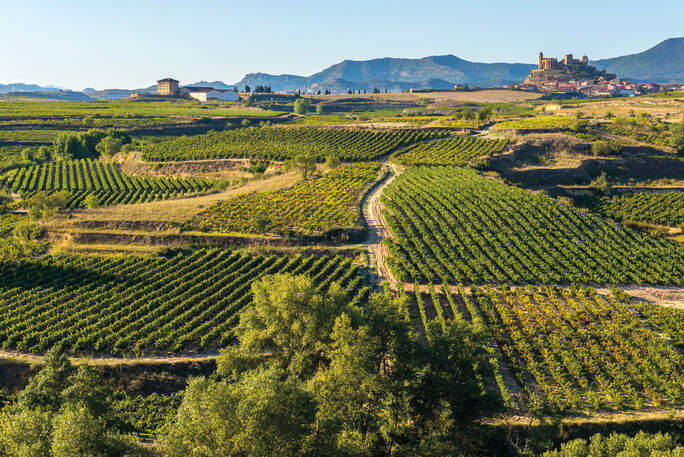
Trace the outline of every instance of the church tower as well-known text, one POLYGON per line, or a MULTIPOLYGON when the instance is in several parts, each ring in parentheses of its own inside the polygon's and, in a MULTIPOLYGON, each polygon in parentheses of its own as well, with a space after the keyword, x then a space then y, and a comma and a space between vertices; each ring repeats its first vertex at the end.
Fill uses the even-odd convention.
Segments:
POLYGON ((538 67, 540 70, 542 69, 543 55, 542 51, 540 51, 539 54, 539 60, 538 67))

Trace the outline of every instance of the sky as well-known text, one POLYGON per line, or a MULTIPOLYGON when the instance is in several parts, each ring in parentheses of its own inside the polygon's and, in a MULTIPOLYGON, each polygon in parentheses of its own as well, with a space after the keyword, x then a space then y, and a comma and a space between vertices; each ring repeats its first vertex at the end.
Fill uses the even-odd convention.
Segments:
POLYGON ((535 63, 540 49, 548 56, 561 56, 567 53, 598 59, 640 52, 668 38, 684 36, 684 1, 668 0, 606 2, 581 0, 567 1, 486 0, 465 2, 457 0, 405 1, 344 0, 293 1, 143 0, 0 0, 0 83, 30 83, 66 87, 74 90, 148 87, 163 77, 172 77, 184 83, 221 80, 232 85, 251 72, 310 75, 343 60, 363 60, 382 57, 418 58, 433 55, 453 54, 470 61, 535 63))

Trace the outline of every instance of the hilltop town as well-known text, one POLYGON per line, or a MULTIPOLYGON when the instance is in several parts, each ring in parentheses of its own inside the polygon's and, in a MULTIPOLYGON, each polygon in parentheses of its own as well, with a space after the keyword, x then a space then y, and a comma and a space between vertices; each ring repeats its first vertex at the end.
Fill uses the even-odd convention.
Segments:
POLYGON ((538 68, 532 70, 524 82, 516 87, 521 89, 544 92, 562 92, 571 93, 575 92, 587 96, 601 96, 640 95, 663 90, 659 84, 651 83, 635 83, 627 79, 619 79, 616 74, 608 73, 604 70, 599 71, 596 67, 589 65, 589 57, 585 55, 580 59, 575 59, 572 54, 568 54, 561 60, 551 57, 545 57, 540 50, 538 58, 538 68))

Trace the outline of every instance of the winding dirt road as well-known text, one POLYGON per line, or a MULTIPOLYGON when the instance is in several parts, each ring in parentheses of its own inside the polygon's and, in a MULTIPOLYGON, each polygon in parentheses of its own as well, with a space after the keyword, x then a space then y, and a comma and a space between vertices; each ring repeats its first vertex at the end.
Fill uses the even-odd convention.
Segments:
POLYGON ((374 274, 375 284, 380 285, 384 281, 388 281, 393 290, 397 285, 397 281, 391 273, 387 265, 388 250, 382 243, 385 237, 389 236, 390 231, 382 215, 383 206, 380 200, 380 198, 384 190, 395 178, 400 172, 397 166, 384 160, 385 164, 389 169, 389 173, 375 189, 372 193, 368 195, 363 203, 363 212, 364 218, 369 230, 369 235, 365 243, 370 265, 374 274))

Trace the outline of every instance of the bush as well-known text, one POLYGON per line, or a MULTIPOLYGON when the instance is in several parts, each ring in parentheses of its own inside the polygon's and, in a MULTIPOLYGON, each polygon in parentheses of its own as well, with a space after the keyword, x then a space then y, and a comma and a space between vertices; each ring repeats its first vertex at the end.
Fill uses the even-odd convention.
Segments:
POLYGON ((84 199, 83 203, 86 208, 97 208, 101 206, 101 203, 99 198, 94 194, 90 194, 84 199))
POLYGON ((598 434, 592 436, 589 442, 583 439, 578 439, 562 444, 560 449, 544 453, 544 457, 591 457, 646 456, 672 457, 684 455, 684 447, 676 445, 672 437, 668 434, 648 434, 640 431, 636 436, 632 437, 622 434, 613 433, 608 438, 598 434))
POLYGON ((623 148, 622 144, 618 142, 614 141, 605 141, 601 140, 593 143, 591 148, 592 152, 595 156, 612 155, 618 155, 622 152, 623 148))
POLYGON ((45 233, 45 229, 42 225, 35 222, 25 221, 17 224, 14 229, 14 236, 23 241, 33 241, 43 237, 45 233))

